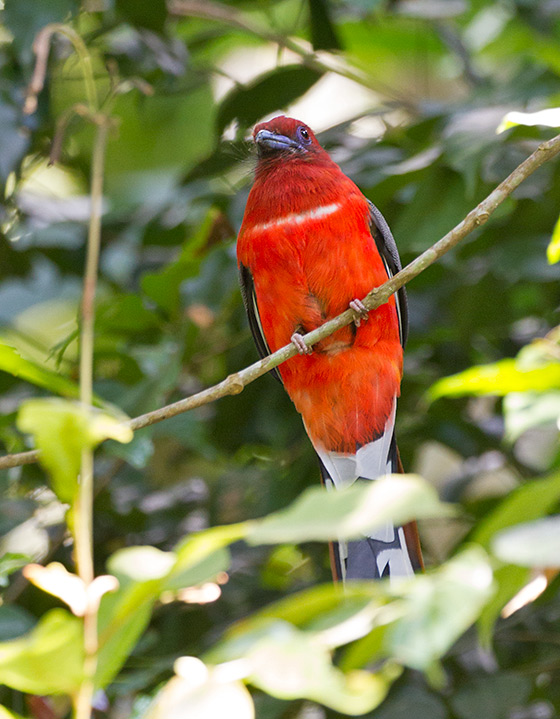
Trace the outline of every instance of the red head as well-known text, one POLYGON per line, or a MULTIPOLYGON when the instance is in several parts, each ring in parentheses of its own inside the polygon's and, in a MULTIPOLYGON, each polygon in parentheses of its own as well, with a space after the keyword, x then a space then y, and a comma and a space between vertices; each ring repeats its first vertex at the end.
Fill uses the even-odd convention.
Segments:
POLYGON ((282 115, 265 122, 256 125, 253 132, 253 138, 256 143, 260 160, 272 161, 277 160, 315 160, 321 157, 329 157, 319 144, 312 130, 302 122, 282 115))

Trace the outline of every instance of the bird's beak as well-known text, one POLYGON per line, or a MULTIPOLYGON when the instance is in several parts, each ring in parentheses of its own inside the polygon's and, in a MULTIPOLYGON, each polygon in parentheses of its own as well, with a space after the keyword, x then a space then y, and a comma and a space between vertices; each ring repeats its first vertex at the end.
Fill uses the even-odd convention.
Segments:
POLYGON ((255 136, 255 141, 260 151, 275 150, 295 150, 299 148, 299 144, 294 140, 286 136, 275 133, 265 129, 261 129, 255 136))

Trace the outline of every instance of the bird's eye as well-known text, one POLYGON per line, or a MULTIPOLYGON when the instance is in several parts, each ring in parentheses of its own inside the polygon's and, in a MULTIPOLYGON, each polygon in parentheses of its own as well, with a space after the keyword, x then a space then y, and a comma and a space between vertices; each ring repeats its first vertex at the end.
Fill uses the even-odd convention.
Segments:
POLYGON ((311 139, 309 133, 309 132, 305 127, 302 126, 298 127, 297 132, 298 137, 303 144, 309 144, 311 143, 311 139))

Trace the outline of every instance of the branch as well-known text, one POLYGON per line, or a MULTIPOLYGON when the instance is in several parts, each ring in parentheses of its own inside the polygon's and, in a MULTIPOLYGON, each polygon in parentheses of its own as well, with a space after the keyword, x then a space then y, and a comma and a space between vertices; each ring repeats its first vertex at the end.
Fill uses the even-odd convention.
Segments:
POLYGON ((411 100, 410 96, 398 93, 394 88, 348 64, 343 57, 325 51, 315 52, 304 40, 298 40, 270 30, 256 23, 244 13, 229 5, 205 0, 168 0, 167 5, 170 14, 180 16, 195 17, 223 23, 228 26, 238 29, 277 45, 281 48, 288 50, 299 56, 305 66, 320 73, 333 72, 375 92, 382 93, 388 97, 392 98, 411 111, 415 111, 415 104, 411 100))
MULTIPOLYGON (((453 229, 384 284, 372 290, 362 301, 368 310, 373 310, 386 302, 391 295, 422 272, 455 246, 475 229, 486 223, 492 213, 520 184, 542 165, 560 153, 560 134, 542 144, 453 229)), ((267 357, 229 376, 221 382, 196 394, 130 420, 130 427, 135 431, 199 407, 226 396, 239 394, 247 385, 297 354, 295 347, 289 344, 267 357)), ((304 336, 305 342, 309 347, 354 321, 354 314, 350 309, 304 336)), ((0 469, 8 468, 36 462, 40 453, 36 451, 0 457, 0 469)))

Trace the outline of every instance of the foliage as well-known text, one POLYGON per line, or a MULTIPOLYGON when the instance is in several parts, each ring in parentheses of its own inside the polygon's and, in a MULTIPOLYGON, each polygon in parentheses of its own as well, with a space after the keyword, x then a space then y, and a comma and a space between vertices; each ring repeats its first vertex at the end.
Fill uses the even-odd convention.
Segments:
POLYGON ((403 496, 392 496, 386 487, 359 488, 334 502, 317 489, 318 470, 299 418, 277 382, 264 377, 239 394, 130 434, 126 420, 217 382, 255 359, 237 285, 234 243, 251 177, 248 127, 268 113, 284 110, 317 128, 321 142, 389 220, 405 263, 440 238, 557 127, 560 14, 555 4, 512 0, 429 1, 291 0, 196 5, 203 16, 181 15, 179 3, 76 0, 6 0, 0 27, 0 175, 5 184, 0 237, 0 380, 3 410, 0 437, 5 453, 42 447, 45 470, 33 464, 2 471, 0 584, 4 589, 0 627, 0 717, 66 717, 84 679, 83 613, 99 608, 96 715, 111 717, 333 717, 359 714, 390 719, 517 719, 560 714, 558 643, 558 515, 560 493, 558 279, 558 162, 549 163, 523 183, 486 225, 408 286, 411 325, 398 418, 399 444, 405 467, 428 479, 402 478, 403 496), (331 585, 324 539, 388 514, 402 521, 419 515, 429 572, 402 584, 352 585, 345 593, 331 585), (94 366, 96 411, 78 406, 80 302, 85 259, 92 155, 97 134, 90 100, 114 119, 106 150, 100 271, 96 303, 94 366), (94 521, 96 580, 87 586, 74 572, 73 539, 79 457, 107 437, 95 454, 96 495, 94 521), (67 24, 86 45, 86 64, 66 36, 53 36, 46 84, 33 115, 21 112, 35 63, 31 45, 38 31, 52 22, 67 24), (503 608, 547 567, 540 599, 502 619, 503 608), (46 166, 54 137, 57 163, 46 166), (436 501, 433 488, 458 511, 436 501))

